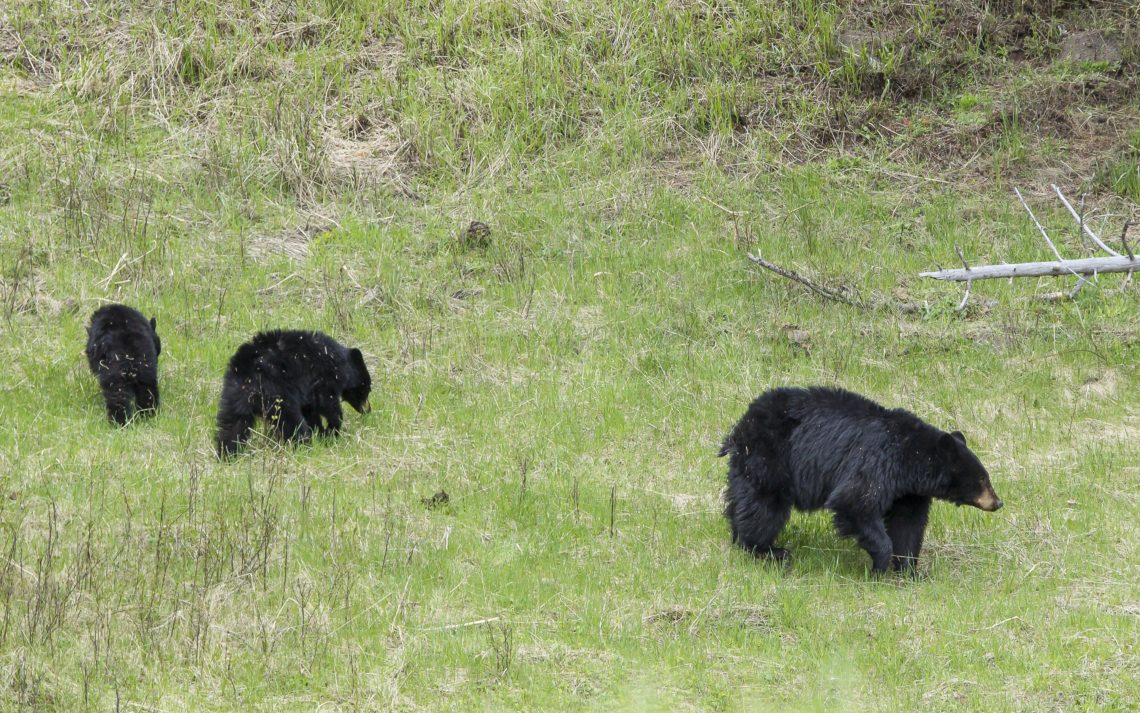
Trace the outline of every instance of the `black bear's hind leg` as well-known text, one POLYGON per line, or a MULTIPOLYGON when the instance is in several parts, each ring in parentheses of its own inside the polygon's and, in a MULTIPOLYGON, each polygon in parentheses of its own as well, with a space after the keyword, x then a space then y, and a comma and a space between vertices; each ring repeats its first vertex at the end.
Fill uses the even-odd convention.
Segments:
POLYGON ((157 383, 137 382, 135 386, 135 398, 138 404, 138 408, 152 414, 158 409, 159 401, 159 395, 157 383))
POLYGON ((858 544, 872 557, 872 569, 876 572, 886 572, 891 564, 892 550, 892 543, 881 518, 860 513, 837 511, 834 515, 834 523, 839 535, 855 537, 858 544))
POLYGON ((921 548, 931 502, 931 498, 918 496, 907 496, 895 501, 885 518, 886 530, 892 542, 892 565, 895 570, 914 572, 921 548))
POLYGON ((125 425, 129 419, 134 399, 133 393, 122 382, 113 382, 103 386, 103 392, 108 418, 118 425, 125 425))
POLYGON ((237 453, 248 439, 255 419, 251 416, 242 414, 226 415, 220 414, 218 420, 218 429, 215 441, 219 458, 227 458, 237 453))
POLYGON ((786 559, 790 554, 787 549, 774 547, 775 540, 785 525, 790 515, 791 505, 789 501, 777 497, 760 495, 743 483, 736 486, 747 491, 740 493, 730 493, 728 513, 731 524, 733 541, 745 550, 758 557, 779 560, 786 559))

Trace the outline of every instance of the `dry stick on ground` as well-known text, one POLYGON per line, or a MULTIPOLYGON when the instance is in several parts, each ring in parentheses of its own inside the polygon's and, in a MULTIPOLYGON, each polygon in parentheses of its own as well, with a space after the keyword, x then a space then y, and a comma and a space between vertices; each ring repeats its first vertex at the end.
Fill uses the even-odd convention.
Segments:
MULTIPOLYGON (((1056 257, 1056 261, 977 266, 970 269, 968 265, 961 269, 942 269, 932 272, 922 272, 919 276, 948 281, 967 281, 967 293, 958 310, 963 308, 969 296, 970 286, 973 280, 1021 277, 1075 275, 1082 280, 1069 295, 1073 296, 1088 280, 1083 276, 1107 273, 1131 272, 1140 269, 1140 262, 1128 247, 1126 239, 1127 230, 1131 221, 1127 221, 1122 233, 1121 240, 1128 255, 1123 256, 1109 248, 1093 232, 1075 211, 1058 188, 1053 186, 1054 190, 1085 232, 1103 249, 1111 255, 1107 257, 1097 257, 1069 260, 1063 258, 1019 193, 1015 192, 1056 257)), ((956 244, 956 249, 965 266, 965 260, 956 244)))
POLYGON ((864 306, 861 301, 850 298, 829 288, 817 284, 795 272, 779 266, 760 257, 749 254, 747 257, 753 262, 781 276, 799 283, 827 299, 844 303, 850 305, 860 307, 864 306))

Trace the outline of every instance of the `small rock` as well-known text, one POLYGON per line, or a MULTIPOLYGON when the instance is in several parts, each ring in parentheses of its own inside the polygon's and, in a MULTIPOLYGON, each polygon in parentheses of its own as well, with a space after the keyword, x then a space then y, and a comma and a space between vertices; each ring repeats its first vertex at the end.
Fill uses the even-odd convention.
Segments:
POLYGON ((452 299, 459 300, 465 300, 483 295, 483 289, 478 287, 474 287, 472 288, 462 288, 457 290, 451 294, 452 299))
POLYGON ((459 237, 459 241, 463 247, 470 248, 485 248, 490 244, 491 230, 487 224, 479 221, 472 221, 466 229, 459 237))
POLYGON ((801 349, 805 352, 810 352, 811 336, 809 332, 794 324, 787 324, 782 327, 789 342, 793 345, 801 349))
POLYGON ((436 509, 449 504, 449 495, 443 490, 441 490, 429 498, 425 498, 421 500, 424 506, 430 509, 436 509))
POLYGON ((1120 40, 1115 34, 1109 31, 1095 30, 1088 30, 1070 34, 1063 40, 1059 57, 1063 60, 1079 62, 1105 62, 1116 63, 1121 61, 1123 57, 1120 40))

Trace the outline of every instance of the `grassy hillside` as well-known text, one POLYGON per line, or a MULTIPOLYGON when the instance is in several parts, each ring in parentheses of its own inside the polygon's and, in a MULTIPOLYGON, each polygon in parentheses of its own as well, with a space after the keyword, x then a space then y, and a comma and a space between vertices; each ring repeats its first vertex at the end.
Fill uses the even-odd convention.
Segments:
POLYGON ((1067 256, 1092 253, 1047 186, 1081 197, 1088 222, 1114 241, 1140 201, 1140 13, 1132 2, 657 1, 368 3, 361 0, 165 2, 13 0, 0 8, 0 626, 0 709, 49 710, 1127 710, 1140 689, 1140 504, 1140 343, 1135 284, 1107 275, 1069 300, 1047 299, 1073 280, 979 283, 960 314, 961 288, 918 280, 917 272, 957 262, 954 245, 978 263, 1046 259, 1051 254, 1011 192, 1020 187, 1067 256), (918 580, 870 576, 865 553, 834 535, 825 514, 795 514, 783 539, 794 553, 788 568, 756 561, 730 546, 719 503, 725 468, 715 448, 755 394, 771 385, 839 384, 967 434, 1007 505, 999 514, 935 505, 918 580), (258 328, 317 328, 363 350, 374 375, 373 414, 349 414, 340 440, 292 449, 261 438, 246 458, 217 463, 210 442, 223 369, 230 354, 258 328), (155 418, 113 429, 82 355, 87 317, 105 301, 125 301, 158 318, 163 409, 155 418), (868 308, 829 303, 748 263, 752 252, 863 296, 868 308), (1107 40, 1100 54, 1073 55, 1073 36, 1088 30, 1107 40), (473 220, 491 226, 486 245, 463 239, 473 220))

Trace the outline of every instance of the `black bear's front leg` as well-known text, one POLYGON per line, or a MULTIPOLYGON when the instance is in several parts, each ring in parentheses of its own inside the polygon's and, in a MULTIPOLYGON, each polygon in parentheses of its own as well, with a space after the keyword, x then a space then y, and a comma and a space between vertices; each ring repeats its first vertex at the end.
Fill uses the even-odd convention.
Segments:
POLYGON ((892 543, 881 516, 863 513, 856 513, 845 511, 836 511, 834 515, 834 524, 840 535, 855 537, 858 543, 872 557, 872 569, 876 572, 886 572, 890 566, 892 553, 892 543))
POLYGON ((931 498, 919 496, 906 496, 895 501, 885 518, 886 530, 892 542, 893 555, 892 566, 897 570, 914 571, 922 545, 925 528, 927 524, 931 498))
POLYGON ((339 399, 334 395, 322 399, 319 403, 320 414, 328 425, 324 433, 335 435, 340 433, 343 421, 343 411, 339 399))
POLYGON ((339 434, 343 421, 343 412, 339 402, 335 395, 314 395, 311 402, 302 406, 302 413, 305 420, 312 429, 323 436, 339 434))

